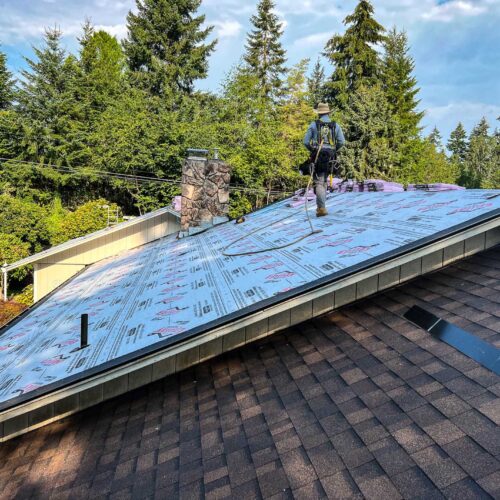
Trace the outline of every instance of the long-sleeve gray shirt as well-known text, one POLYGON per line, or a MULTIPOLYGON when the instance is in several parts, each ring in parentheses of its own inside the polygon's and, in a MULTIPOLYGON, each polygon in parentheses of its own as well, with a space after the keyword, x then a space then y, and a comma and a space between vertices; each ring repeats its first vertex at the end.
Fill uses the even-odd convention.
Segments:
MULTIPOLYGON (((318 143, 318 131, 315 120, 309 126, 305 135, 303 142, 306 148, 310 150, 312 146, 313 147, 317 147, 318 143)), ((336 151, 338 151, 345 145, 345 140, 343 132, 339 124, 336 124, 335 131, 335 137, 336 151)), ((319 119, 326 124, 331 122, 329 115, 322 115, 319 119)))

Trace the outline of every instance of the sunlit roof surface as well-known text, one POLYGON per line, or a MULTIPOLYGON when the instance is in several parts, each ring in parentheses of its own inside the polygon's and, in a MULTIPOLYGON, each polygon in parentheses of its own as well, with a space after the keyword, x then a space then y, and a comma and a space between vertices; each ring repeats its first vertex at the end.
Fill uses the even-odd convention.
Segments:
POLYGON ((243 224, 226 223, 198 235, 178 240, 172 235, 92 265, 26 314, 19 322, 4 330, 0 338, 0 403, 6 403, 32 391, 53 385, 66 379, 160 342, 182 336, 211 322, 239 314, 247 308, 272 299, 278 300, 289 292, 376 257, 383 256, 406 245, 418 242, 435 234, 500 209, 500 191, 471 191, 379 193, 351 193, 330 195, 327 202, 330 215, 317 219, 311 207, 314 227, 323 231, 285 249, 237 257, 224 257, 221 251, 228 243, 261 226, 269 226, 231 248, 231 252, 254 251, 285 244, 310 231, 303 208, 287 208, 288 201, 277 203, 247 216, 243 224), (89 313, 89 347, 78 351, 81 313, 89 313))

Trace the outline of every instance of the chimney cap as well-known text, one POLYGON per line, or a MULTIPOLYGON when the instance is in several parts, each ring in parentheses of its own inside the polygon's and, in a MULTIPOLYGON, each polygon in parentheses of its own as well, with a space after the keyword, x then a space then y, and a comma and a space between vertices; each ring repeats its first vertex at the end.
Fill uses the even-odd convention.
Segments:
POLYGON ((212 158, 215 160, 219 160, 219 149, 217 148, 208 149, 194 148, 187 148, 188 159, 201 160, 208 160, 212 151, 212 158))

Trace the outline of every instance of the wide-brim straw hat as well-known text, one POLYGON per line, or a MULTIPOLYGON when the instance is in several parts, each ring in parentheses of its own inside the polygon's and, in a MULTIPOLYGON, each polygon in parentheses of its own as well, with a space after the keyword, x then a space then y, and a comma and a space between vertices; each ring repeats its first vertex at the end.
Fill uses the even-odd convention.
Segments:
POLYGON ((319 103, 315 111, 318 114, 327 114, 331 112, 331 111, 328 104, 326 103, 319 103))

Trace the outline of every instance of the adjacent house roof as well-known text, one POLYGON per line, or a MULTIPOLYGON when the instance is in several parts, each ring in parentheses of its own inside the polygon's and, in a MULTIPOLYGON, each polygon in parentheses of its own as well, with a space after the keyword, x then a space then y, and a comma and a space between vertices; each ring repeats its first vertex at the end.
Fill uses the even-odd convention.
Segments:
POLYGON ((500 377, 403 318, 405 311, 416 304, 495 345, 500 347, 500 247, 495 248, 445 269, 282 332, 58 422, 3 444, 0 448, 0 490, 6 498, 50 497, 55 498, 367 498, 498 498, 500 494, 500 442, 497 429, 500 422, 500 377))
POLYGON ((4 408, 65 384, 68 379, 75 380, 199 334, 227 321, 259 310, 374 264, 440 239, 459 230, 491 219, 497 221, 500 213, 500 198, 497 191, 470 191, 378 193, 351 193, 329 196, 328 203, 331 215, 314 221, 314 229, 322 231, 298 242, 299 237, 308 235, 311 229, 302 209, 289 208, 289 199, 250 214, 244 224, 225 223, 201 234, 179 240, 172 235, 92 265, 1 334, 0 402, 4 408), (90 319, 89 347, 79 351, 80 316, 88 312, 90 319), (226 255, 242 252, 254 252, 237 258, 226 255), (276 252, 267 249, 294 243, 276 252), (243 238, 225 252, 224 248, 231 242, 243 238))
POLYGON ((17 268, 44 260, 47 258, 76 247, 80 245, 91 241, 134 226, 146 220, 154 218, 165 213, 169 213, 179 218, 181 215, 170 207, 164 207, 141 216, 135 217, 131 219, 78 238, 73 239, 32 255, 3 267, 7 272, 17 268))

